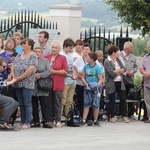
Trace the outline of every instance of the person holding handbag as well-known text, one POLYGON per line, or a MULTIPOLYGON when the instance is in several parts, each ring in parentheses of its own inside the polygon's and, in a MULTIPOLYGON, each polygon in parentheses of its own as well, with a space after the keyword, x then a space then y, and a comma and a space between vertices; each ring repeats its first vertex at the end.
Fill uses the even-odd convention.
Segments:
POLYGON ((43 58, 43 51, 42 47, 35 47, 34 52, 35 52, 37 56, 38 62, 37 70, 35 76, 35 87, 33 91, 32 99, 33 117, 33 124, 32 122, 31 127, 40 127, 41 125, 40 126, 39 109, 39 101, 40 103, 42 113, 43 123, 43 128, 52 128, 51 124, 49 123, 50 121, 50 105, 48 95, 49 97, 49 91, 42 90, 42 89, 38 87, 38 82, 41 78, 45 79, 50 76, 50 67, 49 63, 47 59, 43 58))
POLYGON ((115 99, 115 93, 117 92, 118 95, 120 100, 120 106, 122 118, 122 121, 126 123, 129 123, 129 121, 126 116, 126 91, 125 86, 122 75, 126 70, 120 59, 118 58, 119 56, 119 48, 117 46, 113 45, 111 45, 108 49, 108 57, 105 61, 104 64, 105 72, 106 90, 108 92, 109 96, 109 101, 110 99, 109 106, 109 112, 110 122, 115 123, 114 113, 115 99))
POLYGON ((51 113, 50 114, 50 122, 53 127, 54 124, 54 120, 55 122, 56 127, 60 127, 62 126, 61 122, 61 118, 62 108, 61 106, 62 94, 65 87, 65 77, 68 73, 68 67, 66 57, 60 54, 59 53, 61 49, 61 45, 59 41, 56 40, 51 43, 51 54, 49 54, 45 56, 44 57, 48 59, 50 64, 51 69, 52 81, 52 90, 50 90, 49 98, 50 100, 50 104, 51 108, 50 109, 51 113))

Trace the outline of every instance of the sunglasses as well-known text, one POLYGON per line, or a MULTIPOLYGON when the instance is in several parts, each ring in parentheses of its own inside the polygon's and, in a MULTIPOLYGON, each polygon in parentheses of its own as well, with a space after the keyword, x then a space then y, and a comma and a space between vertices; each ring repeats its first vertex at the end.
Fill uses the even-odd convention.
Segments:
POLYGON ((2 66, 4 70, 5 68, 6 70, 7 66, 2 66))

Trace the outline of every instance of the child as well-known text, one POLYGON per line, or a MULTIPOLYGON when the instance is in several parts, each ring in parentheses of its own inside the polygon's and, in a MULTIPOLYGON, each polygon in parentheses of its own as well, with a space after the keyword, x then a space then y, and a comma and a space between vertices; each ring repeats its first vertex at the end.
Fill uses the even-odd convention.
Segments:
POLYGON ((82 78, 81 78, 84 84, 85 84, 84 95, 84 106, 83 115, 83 119, 80 124, 80 126, 85 126, 86 124, 86 119, 89 112, 89 108, 92 107, 93 107, 94 121, 94 125, 96 126, 100 126, 100 124, 98 120, 99 108, 100 98, 101 94, 102 75, 102 70, 95 62, 97 59, 97 54, 93 52, 90 52, 88 55, 88 64, 85 65, 83 69, 82 78))

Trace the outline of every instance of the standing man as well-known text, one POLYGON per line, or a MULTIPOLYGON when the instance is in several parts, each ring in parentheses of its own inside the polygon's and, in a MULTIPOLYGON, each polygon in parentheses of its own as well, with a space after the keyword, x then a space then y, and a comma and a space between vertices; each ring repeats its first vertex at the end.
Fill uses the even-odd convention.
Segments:
POLYGON ((147 44, 148 54, 145 55, 143 60, 139 69, 142 74, 143 74, 144 78, 144 99, 146 106, 147 110, 147 114, 148 120, 144 122, 146 123, 150 123, 150 42, 149 40, 147 44))
POLYGON ((74 46, 74 41, 70 38, 68 38, 64 40, 63 45, 63 51, 60 52, 60 54, 65 56, 67 60, 68 68, 68 73, 65 78, 65 88, 62 95, 62 109, 64 113, 65 117, 67 117, 67 115, 71 106, 73 99, 73 97, 75 89, 74 75, 73 64, 74 60, 72 56, 69 52, 71 51, 69 50, 72 50, 74 46))
MULTIPOLYGON (((128 41, 124 43, 123 51, 120 52, 120 56, 122 57, 123 63, 126 69, 126 72, 124 74, 124 79, 126 90, 126 96, 128 93, 130 88, 134 88, 134 74, 137 72, 138 68, 137 64, 136 63, 136 58, 132 53, 134 48, 132 42, 128 41)), ((134 105, 130 103, 129 105, 128 103, 128 107, 132 109, 131 110, 128 114, 128 117, 134 116, 133 115, 135 111, 135 109, 136 108, 132 107, 134 105)))
POLYGON ((50 47, 46 45, 49 38, 49 33, 45 31, 41 31, 40 33, 39 31, 38 41, 40 45, 43 49, 43 55, 46 55, 51 53, 50 48, 50 47))

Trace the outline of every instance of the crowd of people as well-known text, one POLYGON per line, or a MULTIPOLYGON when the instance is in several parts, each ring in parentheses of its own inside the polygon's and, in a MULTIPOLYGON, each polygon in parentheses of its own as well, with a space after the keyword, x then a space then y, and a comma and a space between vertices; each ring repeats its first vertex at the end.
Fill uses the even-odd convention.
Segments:
MULTIPOLYGON (((104 107, 103 97, 108 97, 109 101, 109 106, 107 116, 112 124, 116 122, 115 113, 115 104, 116 94, 120 101, 120 114, 122 117, 122 122, 129 123, 129 118, 132 117, 135 111, 134 105, 128 104, 131 110, 127 115, 126 99, 129 89, 134 87, 134 75, 138 69, 136 62, 136 57, 132 54, 133 48, 133 43, 128 41, 124 43, 123 50, 119 50, 118 46, 112 45, 109 46, 107 52, 108 56, 103 63, 104 56, 103 51, 99 50, 93 52, 90 44, 86 43, 79 39, 74 42, 71 38, 68 38, 63 41, 63 48, 59 40, 52 41, 50 47, 47 43, 49 36, 48 32, 44 31, 40 31, 38 38, 39 46, 34 47, 34 40, 29 38, 23 38, 22 34, 18 32, 14 33, 12 38, 8 39, 5 43, 1 37, 0 40, 0 129, 13 130, 13 126, 17 117, 20 116, 21 122, 17 128, 20 129, 27 129, 35 127, 41 127, 42 123, 44 128, 62 127, 61 119, 63 115, 66 119, 72 104, 74 95, 75 93, 77 98, 76 105, 81 117, 80 126, 92 125, 95 126, 100 126, 99 111, 105 108, 104 107), (49 78, 51 88, 48 90, 43 90, 39 85, 39 80, 49 78), (38 111, 40 107, 42 111, 38 111)), ((148 113, 145 122, 150 123, 150 102, 149 98, 150 92, 150 64, 149 60, 150 54, 150 41, 147 43, 148 53, 144 58, 139 68, 140 72, 143 74, 144 80, 144 99, 148 113)))

